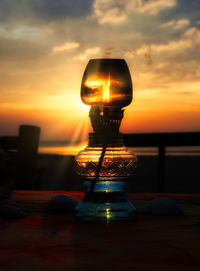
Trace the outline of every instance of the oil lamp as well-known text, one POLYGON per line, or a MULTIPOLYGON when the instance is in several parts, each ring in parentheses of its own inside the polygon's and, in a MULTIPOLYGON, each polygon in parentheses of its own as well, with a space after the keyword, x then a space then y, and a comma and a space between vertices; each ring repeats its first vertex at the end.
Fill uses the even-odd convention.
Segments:
POLYGON ((136 156, 126 148, 124 147, 122 134, 118 132, 123 116, 123 108, 132 102, 132 83, 129 69, 124 59, 93 59, 89 61, 84 73, 81 86, 81 98, 84 103, 91 106, 89 115, 94 132, 89 134, 89 145, 77 155, 75 159, 76 163, 76 169, 78 173, 84 180, 85 194, 82 200, 76 209, 76 214, 77 218, 87 221, 103 221, 107 222, 112 221, 129 220, 135 217, 135 207, 126 199, 126 180, 132 173, 136 165, 136 156))

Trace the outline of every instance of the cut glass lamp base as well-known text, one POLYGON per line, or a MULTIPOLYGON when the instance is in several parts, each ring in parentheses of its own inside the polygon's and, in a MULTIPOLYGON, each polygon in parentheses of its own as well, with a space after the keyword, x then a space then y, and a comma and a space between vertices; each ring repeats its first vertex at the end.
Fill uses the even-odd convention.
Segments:
POLYGON ((99 181, 95 183, 93 193, 90 189, 92 181, 85 182, 86 191, 83 200, 79 204, 76 209, 76 217, 81 220, 86 221, 100 221, 104 222, 121 221, 126 221, 135 219, 136 208, 127 200, 125 191, 124 189, 125 183, 121 181, 99 181))

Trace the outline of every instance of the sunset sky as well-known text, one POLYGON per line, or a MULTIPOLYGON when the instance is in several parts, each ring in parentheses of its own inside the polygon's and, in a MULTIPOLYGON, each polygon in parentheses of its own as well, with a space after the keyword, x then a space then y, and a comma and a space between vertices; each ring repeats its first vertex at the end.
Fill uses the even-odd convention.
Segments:
POLYGON ((37 125, 42 127, 42 140, 67 140, 86 139, 90 125, 88 115, 89 108, 81 103, 80 94, 80 85, 84 70, 90 58, 123 58, 127 61, 132 77, 134 98, 132 103, 126 109, 121 131, 130 133, 139 132, 190 131, 200 131, 200 0, 194 0, 56 0, 0 0, 0 135, 16 135, 19 125, 23 123, 37 125))

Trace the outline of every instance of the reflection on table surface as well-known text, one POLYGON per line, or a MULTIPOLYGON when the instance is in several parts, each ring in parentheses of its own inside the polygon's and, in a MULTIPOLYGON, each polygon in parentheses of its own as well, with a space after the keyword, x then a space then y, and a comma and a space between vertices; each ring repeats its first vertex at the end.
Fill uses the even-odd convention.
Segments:
POLYGON ((0 253, 1 270, 64 270, 103 270, 198 270, 200 263, 199 255, 200 233, 200 194, 190 194, 186 195, 180 194, 128 194, 129 200, 134 202, 134 204, 138 209, 137 217, 135 221, 124 223, 111 223, 107 224, 99 223, 89 223, 77 221, 72 214, 67 213, 57 214, 46 213, 45 210, 49 201, 54 195, 63 193, 72 196, 78 200, 80 200, 83 194, 82 192, 46 191, 41 192, 31 191, 15 191, 11 199, 11 203, 25 209, 29 214, 26 218, 20 220, 0 219, 0 253), (141 214, 139 210, 145 202, 159 196, 164 196, 174 197, 180 205, 184 212, 184 215, 178 216, 154 216, 141 214))

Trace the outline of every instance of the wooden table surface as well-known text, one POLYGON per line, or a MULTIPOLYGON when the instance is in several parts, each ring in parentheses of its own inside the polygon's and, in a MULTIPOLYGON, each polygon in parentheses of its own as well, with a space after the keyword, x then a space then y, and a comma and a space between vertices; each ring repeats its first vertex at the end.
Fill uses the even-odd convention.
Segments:
POLYGON ((176 271, 193 270, 200 271, 200 194, 196 195, 156 194, 129 194, 128 196, 138 209, 143 206, 145 202, 159 196, 170 196, 177 200, 184 212, 184 215, 178 216, 154 216, 141 214, 138 210, 136 221, 129 222, 104 224, 102 223, 89 223, 77 221, 72 214, 67 213, 57 214, 52 214, 45 212, 47 206, 50 199, 57 194, 66 194, 72 196, 78 200, 83 196, 82 192, 47 191, 43 192, 29 191, 15 191, 11 199, 12 203, 25 209, 29 215, 23 219, 0 219, 0 271, 15 270, 37 271, 54 270, 84 270, 88 271, 109 270, 134 270, 132 271, 142 270, 176 271))

